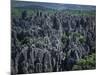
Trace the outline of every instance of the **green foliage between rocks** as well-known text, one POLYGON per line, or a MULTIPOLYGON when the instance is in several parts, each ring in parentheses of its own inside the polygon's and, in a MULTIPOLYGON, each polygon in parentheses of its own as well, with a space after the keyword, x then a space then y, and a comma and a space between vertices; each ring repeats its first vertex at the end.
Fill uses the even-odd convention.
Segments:
POLYGON ((92 54, 88 56, 86 56, 78 61, 76 65, 73 66, 73 70, 82 70, 91 69, 95 69, 96 67, 96 56, 94 52, 93 54, 92 54))

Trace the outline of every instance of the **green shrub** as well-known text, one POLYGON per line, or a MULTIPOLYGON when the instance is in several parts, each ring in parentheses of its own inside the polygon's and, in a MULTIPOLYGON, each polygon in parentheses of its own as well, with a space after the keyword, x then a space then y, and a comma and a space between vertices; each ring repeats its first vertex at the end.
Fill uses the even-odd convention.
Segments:
POLYGON ((62 36, 61 40, 63 44, 67 44, 66 43, 68 39, 68 35, 64 32, 62 36))
POLYGON ((81 36, 80 37, 79 39, 80 43, 84 43, 86 41, 85 37, 81 36))
POLYGON ((91 69, 95 69, 96 67, 96 58, 95 60, 96 57, 94 53, 91 55, 87 56, 82 59, 79 60, 76 65, 73 66, 73 70, 80 70, 91 69))

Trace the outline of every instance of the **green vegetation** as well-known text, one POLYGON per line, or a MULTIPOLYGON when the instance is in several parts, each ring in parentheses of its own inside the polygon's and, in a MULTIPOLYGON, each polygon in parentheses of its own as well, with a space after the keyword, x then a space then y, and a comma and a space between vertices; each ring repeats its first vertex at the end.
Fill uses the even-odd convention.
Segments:
POLYGON ((75 33, 77 32, 73 33, 73 37, 74 35, 77 39, 78 37, 78 39, 80 43, 84 43, 86 40, 86 38, 80 33, 75 33))
POLYGON ((96 12, 95 14, 95 11, 87 11, 75 10, 66 10, 62 11, 65 12, 70 15, 81 16, 95 16, 96 12))
POLYGON ((27 11, 28 15, 33 15, 34 14, 35 16, 36 12, 41 11, 39 12, 44 12, 44 14, 50 13, 49 14, 49 15, 54 13, 58 13, 62 12, 68 15, 79 16, 95 16, 96 12, 95 14, 95 11, 88 11, 74 10, 62 10, 58 11, 60 10, 50 9, 34 9, 36 8, 32 9, 29 9, 25 8, 27 9, 23 8, 12 8, 12 15, 19 16, 21 16, 21 12, 23 11, 27 11))
POLYGON ((66 43, 68 39, 68 35, 65 34, 67 33, 63 33, 62 38, 61 40, 63 44, 67 44, 66 43))
POLYGON ((95 69, 96 65, 96 57, 95 53, 92 54, 83 58, 78 61, 76 65, 73 66, 73 70, 82 70, 91 69, 95 69))
POLYGON ((81 36, 79 39, 80 43, 83 43, 87 40, 83 37, 85 36, 81 36))

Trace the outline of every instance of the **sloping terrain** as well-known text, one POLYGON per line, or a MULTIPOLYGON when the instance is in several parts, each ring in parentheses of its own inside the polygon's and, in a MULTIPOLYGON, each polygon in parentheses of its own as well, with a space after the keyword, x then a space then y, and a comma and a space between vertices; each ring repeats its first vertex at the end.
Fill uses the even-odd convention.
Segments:
POLYGON ((63 10, 69 9, 72 10, 80 10, 91 11, 95 11, 96 7, 92 5, 84 5, 70 4, 66 4, 56 3, 52 3, 38 2, 33 2, 19 1, 13 1, 12 4, 13 7, 28 8, 43 8, 41 9, 46 8, 50 9, 63 10))

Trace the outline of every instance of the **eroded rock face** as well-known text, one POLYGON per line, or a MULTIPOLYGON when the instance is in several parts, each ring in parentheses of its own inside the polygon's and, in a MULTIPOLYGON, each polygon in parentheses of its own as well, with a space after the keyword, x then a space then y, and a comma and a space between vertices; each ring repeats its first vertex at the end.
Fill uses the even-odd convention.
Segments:
POLYGON ((45 14, 44 15, 42 11, 41 13, 37 13, 36 15, 28 16, 28 15, 20 17, 12 17, 12 42, 11 47, 12 49, 11 54, 12 70, 12 74, 18 74, 35 73, 48 72, 67 71, 72 70, 73 65, 80 59, 89 54, 93 52, 95 52, 95 40, 96 36, 95 31, 96 29, 95 16, 74 16, 68 15, 65 13, 55 13, 51 15, 45 14))

